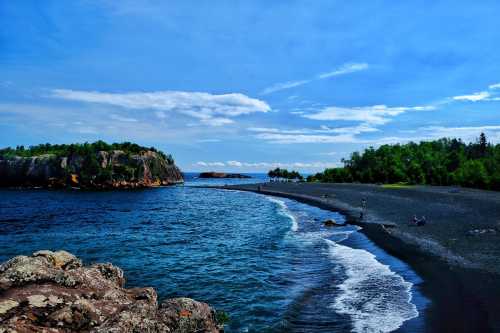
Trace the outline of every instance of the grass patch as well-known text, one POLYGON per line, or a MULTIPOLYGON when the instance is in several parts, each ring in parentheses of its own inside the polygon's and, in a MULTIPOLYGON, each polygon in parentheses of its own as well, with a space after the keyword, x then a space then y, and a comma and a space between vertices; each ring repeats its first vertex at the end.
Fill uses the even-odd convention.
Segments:
POLYGON ((391 189, 402 189, 411 188, 415 185, 411 185, 404 183, 397 183, 393 184, 386 184, 380 185, 384 188, 391 189))

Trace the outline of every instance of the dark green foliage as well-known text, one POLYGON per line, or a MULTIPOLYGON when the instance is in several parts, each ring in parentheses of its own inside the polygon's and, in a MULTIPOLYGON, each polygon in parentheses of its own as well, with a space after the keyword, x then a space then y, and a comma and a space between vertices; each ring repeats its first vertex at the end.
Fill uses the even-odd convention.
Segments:
POLYGON ((93 143, 86 142, 82 144, 55 144, 53 145, 49 143, 32 146, 26 149, 24 146, 18 146, 14 149, 9 147, 8 148, 0 149, 0 157, 8 158, 16 156, 25 157, 31 157, 46 154, 52 154, 60 157, 65 156, 70 156, 74 154, 82 156, 94 155, 100 151, 107 151, 120 150, 130 154, 137 154, 146 151, 151 151, 156 152, 166 160, 168 164, 174 164, 174 161, 171 155, 167 155, 161 151, 156 150, 154 147, 147 148, 130 142, 108 144, 105 142, 100 140, 93 143))
POLYGON ((47 159, 53 164, 51 168, 56 171, 60 167, 62 159, 66 158, 66 165, 62 170, 58 176, 63 182, 74 184, 76 182, 83 186, 92 186, 96 184, 110 184, 116 181, 136 181, 144 176, 144 166, 131 156, 148 151, 156 152, 160 157, 159 159, 149 159, 151 164, 151 172, 156 177, 162 175, 164 166, 163 158, 168 165, 173 165, 174 161, 171 155, 167 155, 153 148, 146 148, 130 142, 108 144, 102 141, 98 141, 93 143, 53 145, 48 143, 29 147, 27 150, 24 146, 19 146, 14 149, 10 148, 0 149, 0 160, 12 158, 16 156, 23 157, 31 157, 43 155, 51 155, 57 158, 47 159), (107 162, 107 155, 100 152, 108 152, 110 155, 112 151, 123 151, 124 155, 119 153, 114 155, 118 160, 112 164, 107 162))
POLYGON ((308 177, 307 181, 334 182, 391 183, 425 184, 432 185, 455 185, 485 189, 500 190, 500 144, 494 145, 488 143, 485 135, 482 132, 477 142, 467 144, 458 139, 443 139, 427 142, 390 145, 383 145, 376 149, 370 147, 361 154, 357 152, 352 154, 350 159, 343 160, 344 167, 329 169, 308 177))
POLYGON ((268 177, 274 180, 274 179, 283 180, 299 180, 299 181, 303 180, 303 176, 298 173, 299 172, 293 170, 291 171, 286 170, 288 169, 283 169, 277 168, 268 172, 268 177))
POLYGON ((223 325, 227 324, 230 320, 230 318, 228 314, 224 311, 220 310, 217 310, 215 314, 215 318, 218 325, 223 325))

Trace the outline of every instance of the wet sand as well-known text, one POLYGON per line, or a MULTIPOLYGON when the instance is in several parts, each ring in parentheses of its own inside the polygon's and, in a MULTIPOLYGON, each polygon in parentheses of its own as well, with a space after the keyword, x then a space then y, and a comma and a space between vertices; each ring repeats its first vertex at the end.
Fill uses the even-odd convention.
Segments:
MULTIPOLYGON (((379 246, 391 254, 408 263, 424 280, 420 290, 432 301, 426 313, 426 332, 500 332, 500 193, 462 188, 417 186, 413 187, 387 187, 375 185, 357 184, 284 183, 272 183, 226 186, 221 188, 256 192, 290 198, 322 208, 342 212, 347 218, 348 222, 362 226, 362 231, 379 246), (409 224, 414 215, 427 217, 427 224, 421 228, 409 224), (367 202, 363 217, 360 216, 363 197, 367 202)), ((399 331, 408 332, 404 325, 399 331)))

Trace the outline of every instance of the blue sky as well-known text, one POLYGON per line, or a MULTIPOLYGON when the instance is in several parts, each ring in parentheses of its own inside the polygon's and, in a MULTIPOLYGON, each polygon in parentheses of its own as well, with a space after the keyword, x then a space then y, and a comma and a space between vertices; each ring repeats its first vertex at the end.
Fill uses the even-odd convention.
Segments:
POLYGON ((0 1, 0 146, 28 145, 47 142, 62 143, 102 140, 111 141, 130 141, 159 148, 172 154, 183 170, 266 171, 276 165, 310 172, 337 165, 353 151, 386 143, 426 140, 442 137, 460 137, 467 141, 474 140, 483 130, 493 142, 500 142, 500 2, 487 0, 479 2, 461 1, 242 1, 105 1, 101 0, 63 1, 0 1))

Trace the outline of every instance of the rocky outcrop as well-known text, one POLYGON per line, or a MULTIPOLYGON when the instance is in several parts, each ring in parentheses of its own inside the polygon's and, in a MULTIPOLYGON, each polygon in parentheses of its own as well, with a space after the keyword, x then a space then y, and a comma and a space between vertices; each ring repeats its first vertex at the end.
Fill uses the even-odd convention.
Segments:
POLYGON ((200 173, 199 178, 250 178, 252 177, 247 175, 235 173, 210 172, 202 172, 204 173, 200 173))
POLYGON ((100 189, 127 188, 138 188, 176 184, 183 182, 183 175, 176 165, 167 161, 162 155, 153 151, 146 151, 136 154, 130 154, 120 150, 112 151, 99 151, 92 157, 75 154, 68 156, 59 156, 48 154, 31 157, 22 157, 0 158, 0 186, 38 187, 74 187, 100 189))
POLYGON ((205 332, 210 333, 223 331, 221 323, 217 323, 217 313, 209 305, 186 298, 168 299, 158 307, 157 294, 153 288, 142 288, 124 289, 124 275, 121 269, 110 264, 95 264, 91 266, 82 266, 82 262, 70 253, 63 251, 39 251, 30 256, 18 256, 0 265, 0 332, 71 332, 75 331, 94 332, 168 332, 176 333, 193 332, 205 332))

